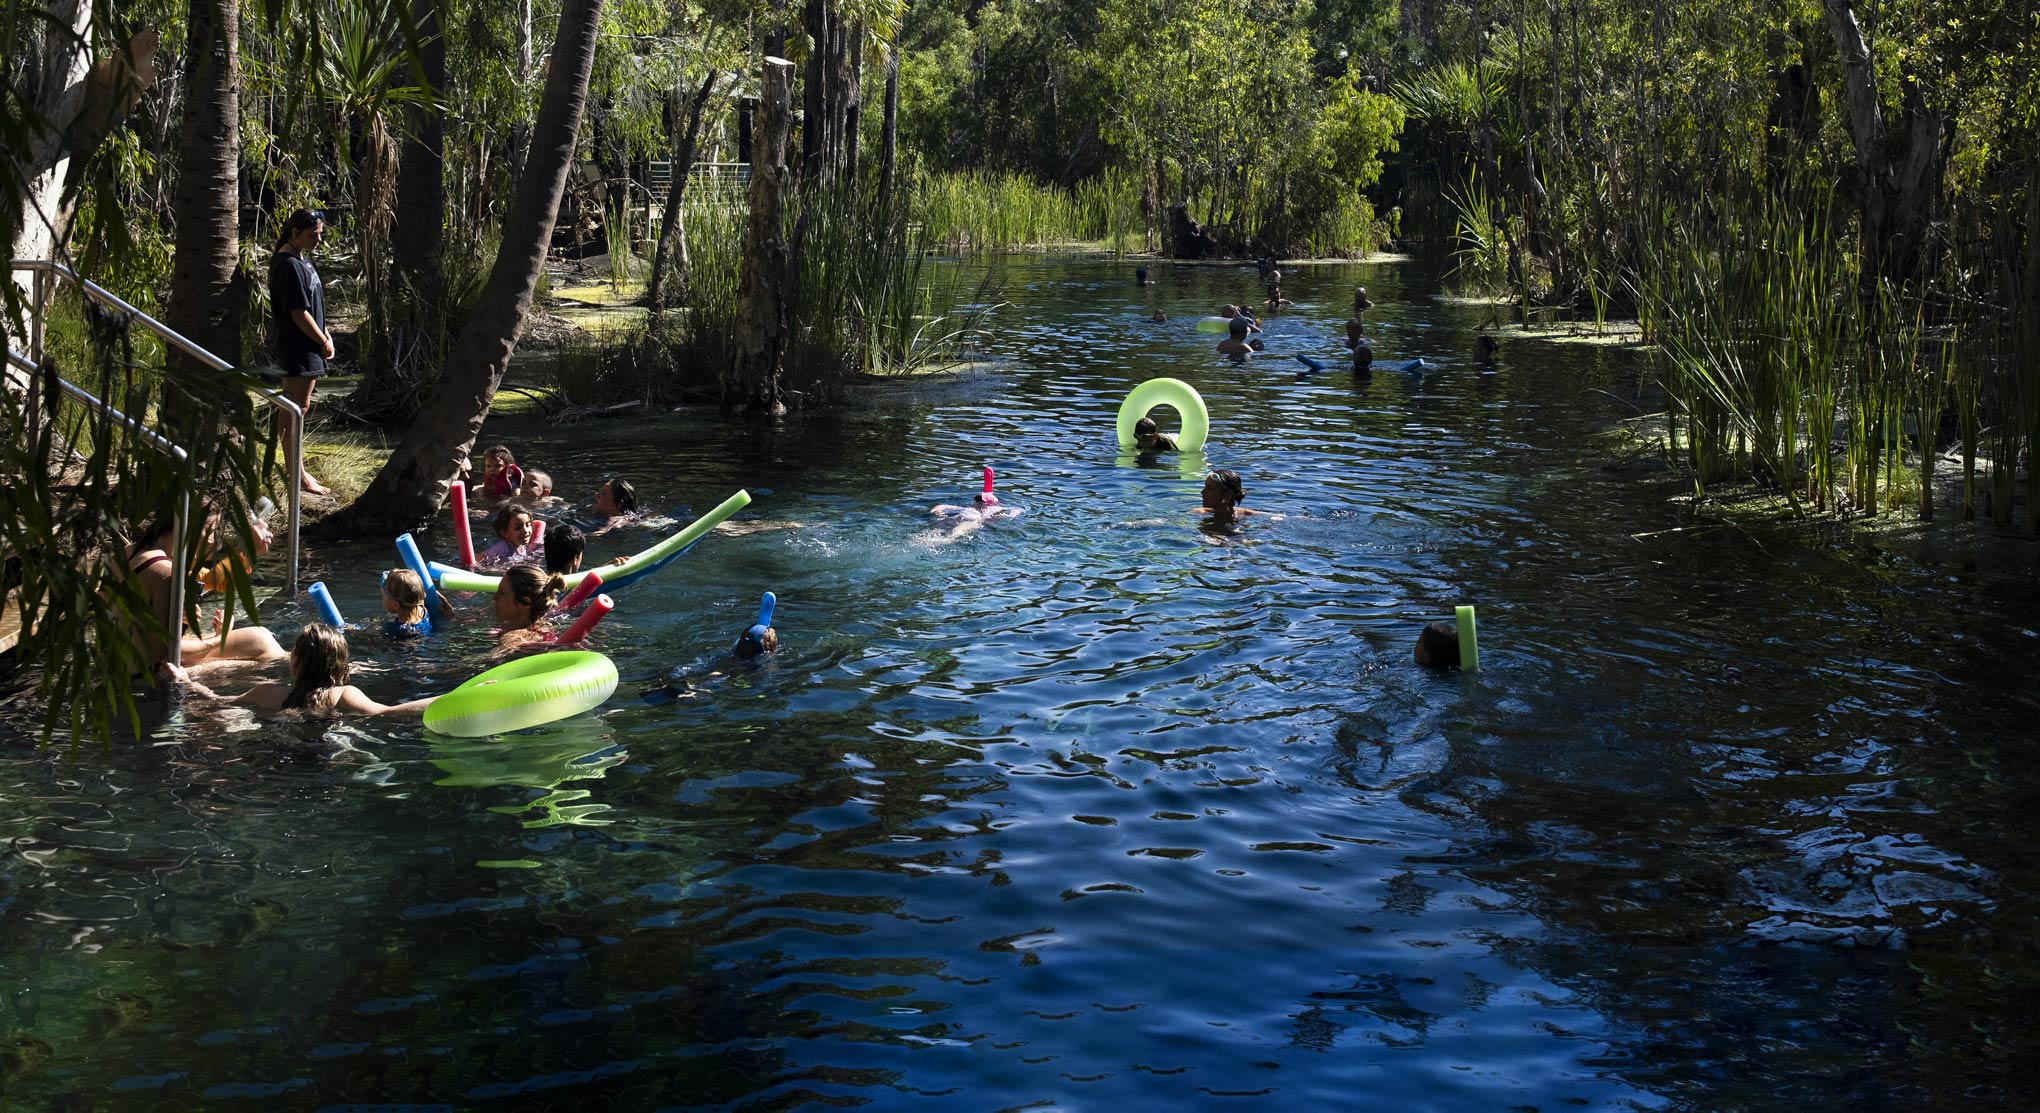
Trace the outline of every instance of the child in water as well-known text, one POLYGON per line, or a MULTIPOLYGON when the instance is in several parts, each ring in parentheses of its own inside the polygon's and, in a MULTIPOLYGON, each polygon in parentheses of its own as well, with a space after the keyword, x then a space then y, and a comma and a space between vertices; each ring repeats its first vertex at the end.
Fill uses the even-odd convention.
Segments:
POLYGON ((405 567, 385 572, 382 583, 382 601, 386 612, 393 616, 384 622, 381 629, 385 636, 395 639, 411 639, 429 635, 432 631, 432 623, 426 607, 426 595, 422 581, 418 575, 405 567))
POLYGON ((1213 525, 1229 525, 1239 517, 1252 516, 1265 516, 1278 521, 1283 515, 1250 509, 1240 505, 1244 497, 1244 489, 1239 475, 1231 469, 1218 469, 1207 474, 1202 491, 1202 503, 1198 513, 1207 515, 1213 525))
POLYGON ((1267 309, 1274 310, 1294 305, 1292 301, 1283 296, 1282 289, 1279 285, 1272 285, 1269 290, 1268 297, 1265 304, 1267 309))
POLYGON ((553 501, 553 481, 548 473, 535 469, 525 471, 515 497, 518 502, 529 507, 537 508, 553 501))
MULTIPOLYGON (((136 543, 126 553, 128 577, 148 599, 154 620, 131 634, 136 645, 146 656, 160 661, 168 657, 165 635, 171 618, 170 590, 173 562, 168 550, 176 535, 175 513, 167 510, 145 528, 136 543)), ((202 639, 186 631, 181 640, 181 659, 196 666, 223 661, 272 662, 287 655, 270 631, 258 625, 241 625, 202 639)), ((247 561, 241 553, 194 573, 186 583, 187 601, 195 597, 194 587, 202 586, 222 591, 227 585, 235 562, 245 569, 247 561)), ((208 504, 202 526, 207 546, 217 548, 223 513, 217 504, 208 504)), ((272 536, 260 520, 252 522, 257 556, 268 548, 272 536)))
POLYGON ((1457 627, 1452 623, 1438 621, 1426 625, 1420 633, 1414 649, 1415 662, 1420 666, 1428 668, 1460 668, 1457 627))
POLYGON ((472 485, 471 494, 492 499, 506 499, 516 496, 523 479, 522 469, 518 468, 513 454, 507 446, 501 444, 489 447, 484 454, 484 475, 480 482, 472 485))
POLYGON ((988 522, 1019 517, 1024 513, 1023 509, 1003 505, 991 488, 993 474, 988 464, 985 469, 985 488, 975 496, 970 506, 939 504, 931 508, 930 513, 937 518, 955 522, 946 530, 932 530, 921 535, 921 540, 932 547, 952 543, 979 530, 988 522))
POLYGON ((204 698, 248 706, 263 716, 296 709, 333 714, 382 715, 386 714, 421 715, 436 697, 428 697, 395 705, 380 704, 349 683, 350 663, 348 645, 340 629, 314 622, 300 629, 290 652, 292 682, 264 682, 236 697, 223 697, 192 678, 184 668, 165 662, 159 666, 160 674, 204 698))
POLYGON ((520 564, 509 569, 502 577, 494 598, 494 613, 500 624, 500 645, 505 648, 516 648, 548 640, 552 631, 541 621, 564 590, 564 577, 557 573, 544 573, 529 564, 520 564))
POLYGON ((494 518, 493 527, 499 540, 477 556, 477 567, 496 567, 525 562, 535 558, 528 547, 533 531, 533 517, 527 509, 514 505, 506 505, 499 510, 494 518))
POLYGON ((1143 417, 1137 421, 1135 428, 1137 449, 1143 453, 1179 451, 1179 445, 1172 435, 1160 433, 1155 422, 1151 418, 1143 417))

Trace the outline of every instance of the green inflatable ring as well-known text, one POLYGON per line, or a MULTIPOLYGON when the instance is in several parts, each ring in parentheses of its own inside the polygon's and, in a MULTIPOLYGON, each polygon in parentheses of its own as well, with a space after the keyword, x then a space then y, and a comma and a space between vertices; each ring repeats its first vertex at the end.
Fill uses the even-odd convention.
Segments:
POLYGON ((1209 413, 1201 396, 1185 382, 1172 378, 1154 378, 1141 383, 1129 393, 1118 412, 1117 433, 1120 448, 1130 450, 1137 447, 1134 430, 1137 422, 1156 406, 1165 405, 1175 410, 1181 421, 1181 430, 1175 435, 1179 451, 1190 452, 1200 450, 1208 437, 1209 413))
MULTIPOLYGON (((604 590, 615 590, 661 567, 752 500, 747 490, 740 490, 686 527, 651 547, 637 554, 621 565, 600 567, 592 570, 601 573, 604 590)), ((441 590, 495 593, 500 585, 501 576, 451 570, 439 572, 436 579, 441 590)), ((584 570, 565 576, 565 590, 572 591, 588 572, 584 570)))
POLYGON ((588 651, 557 651, 531 655, 489 669, 434 700, 423 713, 426 729, 453 737, 482 737, 549 723, 594 709, 611 695, 619 682, 616 667, 605 655, 588 651))
POLYGON ((1196 324, 1196 331, 1207 333, 1224 333, 1229 331, 1231 318, 1215 316, 1207 316, 1199 320, 1196 324))

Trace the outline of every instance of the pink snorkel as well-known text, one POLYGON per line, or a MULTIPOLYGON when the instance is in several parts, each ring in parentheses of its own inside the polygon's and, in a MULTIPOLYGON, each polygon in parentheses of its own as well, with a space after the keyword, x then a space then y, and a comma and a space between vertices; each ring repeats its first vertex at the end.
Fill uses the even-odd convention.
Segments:
POLYGON ((983 490, 976 498, 977 502, 983 505, 996 505, 1000 502, 993 489, 994 481, 993 468, 987 463, 983 468, 983 490))

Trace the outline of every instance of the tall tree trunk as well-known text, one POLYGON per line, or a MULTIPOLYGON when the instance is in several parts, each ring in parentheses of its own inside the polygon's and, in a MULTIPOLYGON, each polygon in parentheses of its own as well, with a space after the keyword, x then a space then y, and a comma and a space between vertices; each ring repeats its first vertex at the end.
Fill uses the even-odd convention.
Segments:
POLYGON ((646 298, 656 324, 666 305, 665 279, 673 249, 672 244, 680 235, 681 214, 685 191, 697 153, 700 130, 718 72, 711 68, 694 97, 684 131, 675 153, 668 196, 665 203, 659 236, 654 249, 646 298))
POLYGON ((1949 153, 1953 119, 1928 105, 1917 84, 1907 83, 1904 93, 1905 146, 1902 156, 1894 159, 1882 113, 1882 100, 1872 47, 1857 20, 1851 0, 1823 0, 1829 28, 1840 52, 1849 127, 1856 149, 1856 182, 1862 214, 1862 242, 1875 274, 1903 285, 1913 280, 1920 268, 1932 213, 1949 153))
MULTIPOLYGON (((805 0, 803 23, 810 40, 803 90, 800 171, 810 182, 823 179, 826 120, 829 103, 827 96, 829 48, 828 26, 829 20, 827 0, 805 0)), ((760 131, 766 125, 760 120, 760 131)))
POLYGON ((886 48, 886 83, 884 96, 880 174, 878 192, 880 211, 890 211, 896 171, 898 128, 898 78, 899 70, 898 47, 895 42, 886 48))
POLYGON ((754 413, 784 413, 779 384, 787 325, 785 304, 790 255, 782 233, 782 205, 792 184, 786 151, 790 130, 792 63, 770 55, 764 60, 752 168, 749 222, 741 268, 738 332, 739 358, 722 373, 722 403, 726 410, 754 413))
POLYGON ((543 269, 555 219, 573 162, 604 0, 564 0, 527 162, 521 173, 505 227, 505 236, 478 304, 461 331, 439 385, 382 470, 354 503, 325 522, 329 533, 408 530, 429 519, 437 511, 490 410, 495 393, 526 322, 534 291, 543 269))
MULTIPOLYGON (((178 141, 179 175, 173 203, 176 225, 166 324, 232 365, 241 363, 240 322, 246 299, 246 280, 239 267, 239 99, 238 0, 189 0, 190 55, 184 124, 178 141)), ((174 350, 169 354, 173 363, 190 366, 191 360, 174 350)))
POLYGON ((859 170, 859 146, 862 115, 862 94, 863 26, 861 22, 853 25, 845 38, 846 70, 844 85, 844 124, 841 138, 843 171, 847 182, 856 182, 859 170))
MULTIPOLYGON (((413 305, 436 309, 442 291, 447 199, 444 177, 444 110, 434 104, 410 108, 402 150, 393 234, 395 274, 400 285, 409 289, 413 305)), ((447 0, 412 0, 412 10, 424 71, 413 83, 428 86, 436 98, 446 96, 446 53, 441 15, 447 0)))

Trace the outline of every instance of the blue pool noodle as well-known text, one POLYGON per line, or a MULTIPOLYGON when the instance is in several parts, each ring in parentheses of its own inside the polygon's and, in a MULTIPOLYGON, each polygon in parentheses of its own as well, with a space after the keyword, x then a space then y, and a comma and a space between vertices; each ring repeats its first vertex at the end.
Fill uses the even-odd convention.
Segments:
POLYGON ((419 576, 424 585, 428 609, 438 611, 444 605, 433 577, 412 536, 408 534, 399 534, 396 539, 396 547, 405 566, 419 576))
POLYGON ((322 621, 339 629, 345 629, 345 623, 325 584, 321 581, 312 583, 307 589, 307 593, 322 621))
POLYGON ((1327 365, 1323 362, 1299 353, 1295 355, 1296 359, 1305 364, 1308 369, 1313 372, 1320 372, 1325 370, 1327 365))

